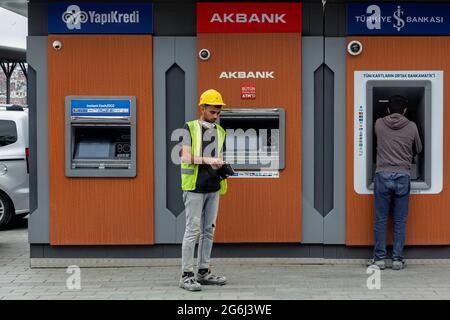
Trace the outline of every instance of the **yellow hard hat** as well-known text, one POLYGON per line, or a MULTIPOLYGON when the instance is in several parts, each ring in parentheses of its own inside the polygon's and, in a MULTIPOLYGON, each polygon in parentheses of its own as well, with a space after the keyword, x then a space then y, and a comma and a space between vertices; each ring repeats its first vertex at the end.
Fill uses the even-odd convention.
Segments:
POLYGON ((207 104, 208 105, 213 105, 222 106, 226 105, 223 101, 221 94, 217 91, 213 89, 208 89, 210 90, 207 90, 201 94, 199 102, 199 106, 207 104))

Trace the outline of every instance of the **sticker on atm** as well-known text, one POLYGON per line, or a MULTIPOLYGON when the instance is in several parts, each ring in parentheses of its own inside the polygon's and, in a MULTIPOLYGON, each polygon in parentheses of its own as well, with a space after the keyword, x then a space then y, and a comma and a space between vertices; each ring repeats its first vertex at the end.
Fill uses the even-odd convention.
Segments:
POLYGON ((241 85, 241 98, 244 99, 256 99, 256 86, 253 84, 249 84, 251 85, 241 85))
POLYGON ((91 100, 81 99, 72 99, 71 102, 71 116, 130 116, 130 109, 131 104, 129 100, 107 100, 101 99, 97 100, 93 99, 91 100))

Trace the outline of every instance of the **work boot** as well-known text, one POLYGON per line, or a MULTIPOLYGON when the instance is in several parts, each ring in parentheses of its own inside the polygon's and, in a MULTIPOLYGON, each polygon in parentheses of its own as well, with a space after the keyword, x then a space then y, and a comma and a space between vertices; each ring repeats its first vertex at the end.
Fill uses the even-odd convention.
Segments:
POLYGON ((377 266, 380 270, 384 270, 386 267, 386 265, 385 260, 379 260, 371 259, 370 261, 369 259, 368 266, 377 266))
POLYGON ((392 270, 402 270, 405 266, 405 265, 404 261, 398 260, 394 260, 392 263, 392 270))
POLYGON ((215 275, 210 272, 212 271, 208 269, 208 271, 204 273, 198 273, 197 276, 197 280, 200 284, 207 285, 225 285, 226 283, 226 277, 222 276, 215 275))
POLYGON ((186 290, 191 291, 200 291, 202 290, 201 285, 202 284, 198 283, 193 272, 185 274, 184 273, 179 282, 179 287, 186 290))

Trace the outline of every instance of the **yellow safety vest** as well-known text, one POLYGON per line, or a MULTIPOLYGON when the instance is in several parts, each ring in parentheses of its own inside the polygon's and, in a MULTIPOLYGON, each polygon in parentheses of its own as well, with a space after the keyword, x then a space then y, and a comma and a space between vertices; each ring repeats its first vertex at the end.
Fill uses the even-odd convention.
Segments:
MULTIPOLYGON (((197 178, 198 176, 199 164, 188 164, 181 162, 181 182, 183 191, 190 191, 195 190, 197 178)), ((202 129, 200 124, 198 120, 195 120, 187 122, 191 137, 191 154, 196 157, 200 157, 202 152, 202 129)), ((219 156, 221 154, 223 145, 225 140, 225 131, 220 125, 216 124, 218 135, 217 142, 218 140, 218 146, 219 156)), ((221 180, 219 194, 224 195, 227 190, 227 183, 226 179, 221 180)))

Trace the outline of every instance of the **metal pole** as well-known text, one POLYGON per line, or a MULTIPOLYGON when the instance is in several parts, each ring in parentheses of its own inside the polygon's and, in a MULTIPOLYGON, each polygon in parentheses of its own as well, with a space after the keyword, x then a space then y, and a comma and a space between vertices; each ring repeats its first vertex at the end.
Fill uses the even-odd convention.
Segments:
POLYGON ((0 65, 6 77, 6 104, 10 104, 10 80, 13 72, 17 64, 16 62, 10 62, 12 63, 6 62, 0 62, 0 65))

